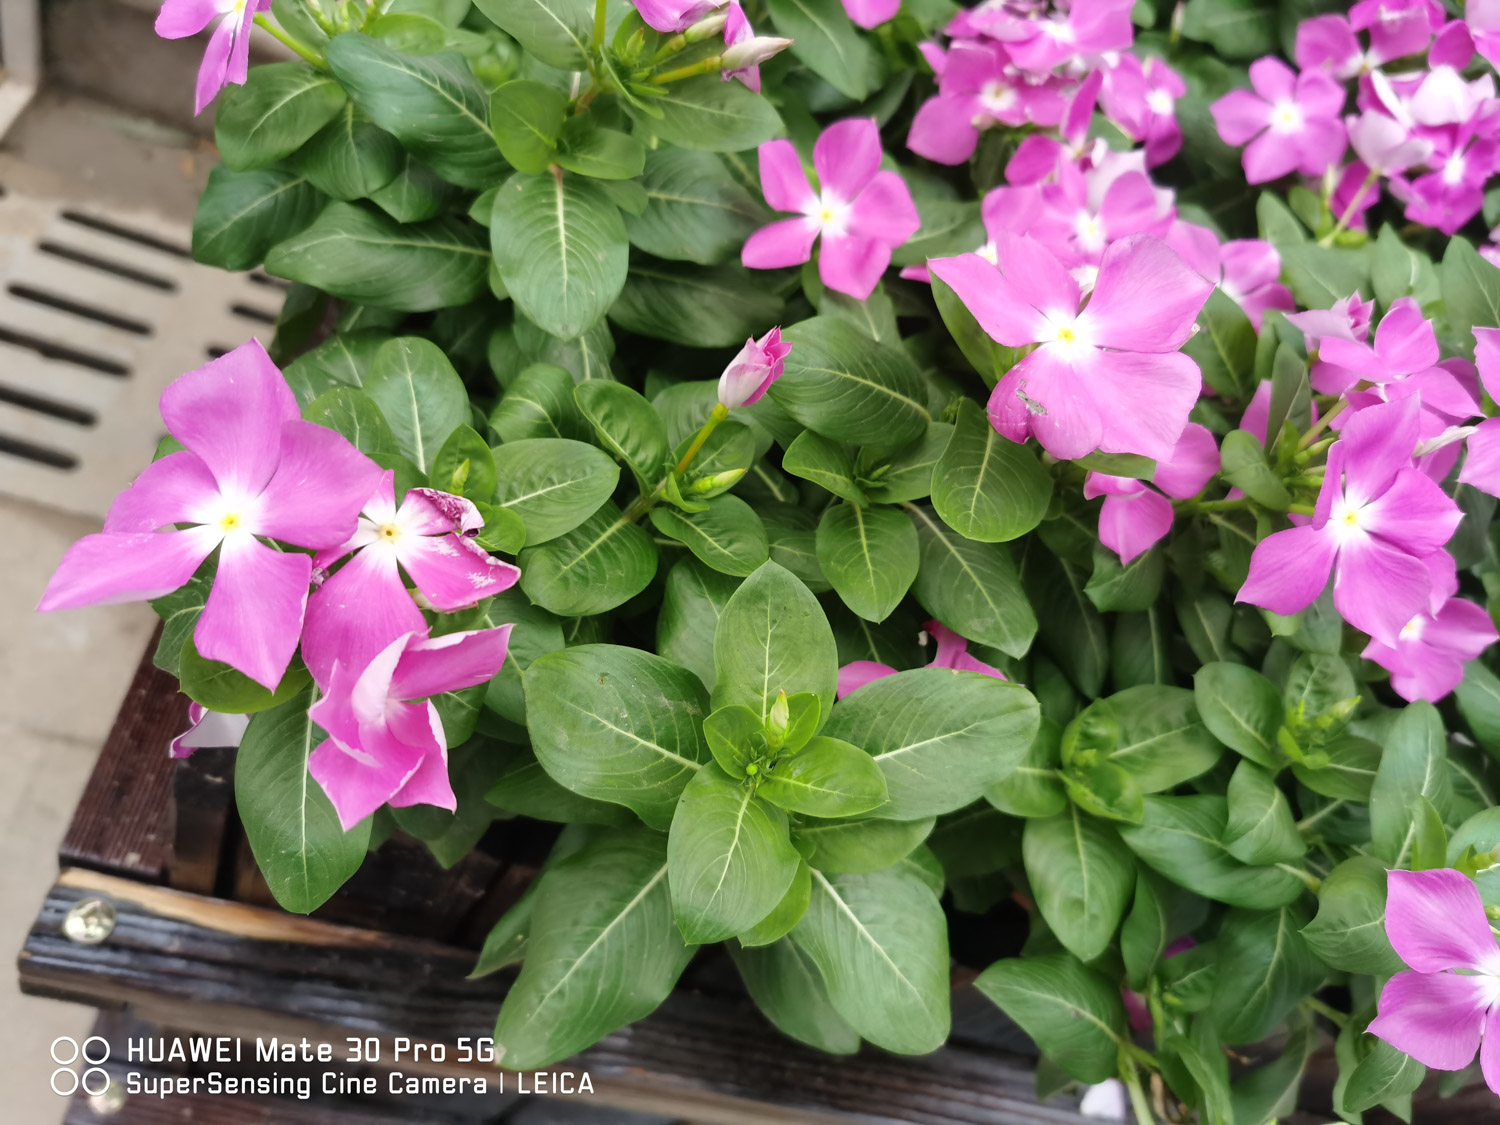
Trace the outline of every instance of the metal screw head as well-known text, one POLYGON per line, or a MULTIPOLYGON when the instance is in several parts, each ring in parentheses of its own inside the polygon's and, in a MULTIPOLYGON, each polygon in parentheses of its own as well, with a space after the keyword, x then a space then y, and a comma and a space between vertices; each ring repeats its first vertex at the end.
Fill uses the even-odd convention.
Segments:
POLYGON ((91 1111, 98 1117, 112 1117, 120 1113, 126 1105, 127 1095, 125 1088, 119 1082, 111 1081, 102 1093, 89 1096, 88 1101, 91 1111))
POLYGON ((106 940, 114 931, 118 915, 112 904, 101 898, 87 898, 75 903, 63 920, 62 931, 69 940, 82 945, 97 945, 106 940))

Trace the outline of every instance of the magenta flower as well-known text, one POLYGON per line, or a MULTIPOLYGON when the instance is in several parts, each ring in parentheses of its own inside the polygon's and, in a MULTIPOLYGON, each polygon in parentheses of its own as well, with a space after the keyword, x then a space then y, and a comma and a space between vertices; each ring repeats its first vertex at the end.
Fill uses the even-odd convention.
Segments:
POLYGON ((1324 338, 1363 341, 1367 336, 1375 302, 1364 300, 1357 292, 1335 302, 1330 309, 1316 309, 1287 315, 1288 322, 1303 331, 1306 349, 1310 353, 1318 352, 1324 338))
MULTIPOLYGON (((1467 438, 1465 462, 1459 476, 1460 482, 1469 484, 1491 495, 1500 496, 1500 418, 1491 418, 1480 423, 1467 438)), ((1477 327, 1473 329, 1476 342, 1475 357, 1478 376, 1492 400, 1500 391, 1500 329, 1477 327)))
POLYGON ((753 91, 759 93, 761 88, 759 64, 766 61, 791 45, 791 39, 756 36, 737 0, 731 0, 726 10, 724 33, 725 49, 721 56, 722 78, 726 81, 736 78, 753 91))
POLYGON ((1015 127, 1027 124, 1056 125, 1063 114, 1063 98, 1052 83, 1032 84, 1016 73, 1003 47, 999 43, 959 41, 945 55, 939 75, 939 94, 923 103, 914 118, 907 140, 908 149, 928 159, 948 165, 963 163, 973 155, 980 131, 998 124, 1015 127))
POLYGON ((1488 612, 1471 601, 1449 597, 1435 613, 1426 611, 1415 616, 1402 627, 1393 646, 1371 639, 1361 655, 1384 667, 1390 673, 1392 688, 1405 699, 1437 702, 1456 688, 1464 678, 1464 664, 1476 658, 1500 637, 1488 612))
POLYGON ((1323 70, 1306 70, 1299 75, 1278 59, 1268 56, 1253 62, 1248 70, 1254 91, 1232 90, 1209 106, 1221 138, 1229 145, 1247 145, 1241 159, 1249 183, 1265 183, 1297 170, 1315 177, 1337 163, 1345 148, 1345 128, 1339 117, 1346 96, 1342 87, 1323 70))
POLYGON ((201 113, 223 87, 229 84, 243 85, 247 77, 251 30, 256 13, 270 9, 272 0, 165 0, 155 22, 155 31, 161 38, 176 39, 197 35, 217 17, 223 17, 209 39, 197 78, 195 96, 195 114, 201 113))
POLYGON ((1107 71, 1103 85, 1102 99, 1106 114, 1132 139, 1144 143, 1146 164, 1152 168, 1168 161, 1182 148, 1182 133, 1175 116, 1175 102, 1187 93, 1186 81, 1158 57, 1148 57, 1144 63, 1134 55, 1121 55, 1118 65, 1107 71))
POLYGON ((894 18, 900 9, 900 0, 842 0, 846 13, 855 24, 866 29, 871 29, 894 18))
POLYGON ((1297 27, 1294 57, 1298 67, 1305 71, 1322 67, 1339 80, 1348 80, 1380 64, 1383 60, 1369 57, 1359 43, 1356 33, 1344 15, 1326 14, 1303 20, 1297 27))
POLYGON ((821 190, 814 192, 790 140, 770 140, 759 147, 760 180, 767 203, 778 211, 802 213, 800 218, 778 221, 753 233, 742 248, 742 263, 751 269, 775 269, 810 261, 813 243, 821 237, 818 274, 826 286, 861 300, 868 298, 890 261, 891 251, 916 233, 921 221, 905 183, 895 172, 879 170, 882 153, 878 128, 872 118, 851 118, 831 124, 815 143, 813 161, 821 190))
POLYGON ((309 771, 328 795, 346 832, 386 803, 398 808, 427 803, 453 811, 457 804, 447 773, 447 740, 437 711, 429 697, 485 683, 498 674, 506 656, 511 624, 494 628, 429 638, 425 630, 401 635, 389 643, 365 666, 336 663, 327 693, 309 708, 309 717, 330 735, 309 755, 309 771))
POLYGON ((718 396, 721 404, 729 408, 753 405, 763 397, 771 385, 780 378, 784 370, 784 360, 793 346, 782 341, 779 327, 772 329, 758 341, 750 338, 721 375, 718 385, 718 396))
POLYGON ((1368 32, 1371 46, 1371 57, 1386 61, 1421 53, 1427 50, 1433 26, 1442 19, 1442 6, 1434 0, 1361 0, 1349 10, 1351 28, 1368 32))
POLYGON ((1094 111, 1105 78, 1103 70, 1094 70, 1074 89, 1058 124, 1059 139, 1040 133, 1033 133, 1023 138, 1005 167, 1006 182, 1015 185, 1034 185, 1060 176, 1065 168, 1079 171, 1077 164, 1085 160, 1090 147, 1088 134, 1094 111))
POLYGON ((1100 513, 1098 532, 1100 541, 1119 556, 1122 563, 1127 565, 1167 535, 1173 525, 1174 511, 1169 498, 1188 499, 1197 495, 1220 468, 1220 456, 1213 434, 1202 425, 1190 423, 1185 429, 1170 459, 1158 463, 1151 485, 1137 479, 1092 472, 1086 477, 1083 491, 1086 498, 1105 497, 1100 513))
POLYGON ((354 534, 313 561, 323 571, 351 552, 354 556, 322 584, 309 600, 302 655, 317 684, 327 688, 337 664, 360 669, 397 638, 424 630, 426 622, 401 577, 402 569, 431 607, 441 612, 454 612, 507 589, 519 579, 519 569, 488 554, 470 538, 484 525, 476 507, 466 499, 423 487, 408 491, 398 508, 394 495, 394 472, 385 471, 365 503, 354 534))
MULTIPOLYGON (((926 667, 971 671, 1003 680, 1008 679, 1002 672, 970 655, 966 639, 935 620, 930 620, 922 626, 926 633, 935 640, 937 646, 934 658, 926 667)), ((897 669, 885 664, 873 661, 854 661, 841 667, 839 672, 836 696, 840 699, 871 682, 897 673, 897 669)))
POLYGON ((1485 185, 1491 174, 1500 167, 1500 147, 1492 136, 1479 135, 1478 129, 1489 124, 1474 118, 1454 127, 1433 131, 1436 137, 1424 162, 1434 170, 1413 180, 1406 194, 1406 216, 1410 220, 1452 235, 1469 222, 1482 209, 1485 185))
POLYGON ((1221 245, 1213 231, 1176 219, 1166 237, 1166 241, 1193 269, 1212 282, 1240 306, 1259 333, 1264 312, 1270 309, 1290 311, 1297 307, 1290 291, 1279 282, 1280 257, 1274 246, 1266 241, 1249 239, 1227 241, 1221 245))
POLYGON ((190 757, 196 749, 205 748, 238 747, 251 719, 249 715, 214 712, 195 702, 190 702, 188 709, 189 728, 169 742, 169 754, 171 758, 182 759, 190 757))
POLYGON ((1301 611, 1318 598, 1332 573, 1334 604, 1346 621, 1393 648, 1403 627, 1426 608, 1434 585, 1426 560, 1447 542, 1463 517, 1459 508, 1440 488, 1410 462, 1418 437, 1420 402, 1409 398, 1359 411, 1343 429, 1341 439, 1330 448, 1325 476, 1312 523, 1272 534, 1257 545, 1251 559, 1249 577, 1236 598, 1286 616, 1301 611))
POLYGON ((1018 27, 1007 35, 1007 48, 1016 65, 1027 71, 1045 73, 1077 56, 1125 50, 1132 45, 1134 29, 1130 19, 1132 0, 1075 0, 1066 12, 1020 21, 1018 27))
POLYGON ((683 31, 723 6, 726 0, 631 0, 644 22, 654 30, 668 35, 683 31))
POLYGON ((1441 869, 1416 872, 1390 870, 1385 916, 1385 931, 1396 953, 1409 968, 1391 978, 1382 989, 1376 1018, 1367 1031, 1432 1069, 1454 1071, 1467 1067, 1479 1051, 1482 1072, 1489 1089, 1500 1095, 1500 956, 1480 894, 1470 879, 1456 869, 1441 869))
POLYGON ((1177 350, 1193 332, 1195 319, 1212 287, 1157 238, 1139 235, 1115 242, 1105 251, 1090 301, 1080 312, 1080 286, 1057 259, 1036 241, 1002 231, 997 242, 997 265, 974 253, 929 262, 931 270, 954 290, 990 336, 1010 348, 1039 344, 1001 379, 989 399, 988 416, 999 434, 1020 443, 1032 434, 1050 454, 1069 460, 1099 449, 1170 460, 1202 385, 1198 365, 1177 350))
POLYGON ((261 346, 253 340, 171 383, 161 394, 161 414, 169 432, 187 448, 150 464, 112 505, 101 533, 86 536, 67 551, 38 606, 43 611, 157 598, 184 586, 216 547, 220 550, 214 584, 193 635, 202 656, 228 664, 270 689, 278 684, 297 648, 313 565, 309 555, 267 547, 258 536, 318 550, 339 544, 353 531, 360 506, 377 483, 381 470, 335 431, 301 421, 294 395, 261 346), (172 524, 191 524, 189 530, 157 530, 172 524))
POLYGON ((1473 48, 1493 66, 1500 66, 1500 0, 1470 0, 1464 7, 1464 21, 1472 40, 1473 48))
POLYGON ((1111 154, 1113 158, 1086 172, 1070 161, 1059 164, 1055 181, 1041 187, 1043 208, 1029 233, 1069 267, 1098 265, 1107 246, 1131 234, 1147 233, 1162 236, 1168 233, 1175 212, 1143 170, 1139 154, 1111 154))

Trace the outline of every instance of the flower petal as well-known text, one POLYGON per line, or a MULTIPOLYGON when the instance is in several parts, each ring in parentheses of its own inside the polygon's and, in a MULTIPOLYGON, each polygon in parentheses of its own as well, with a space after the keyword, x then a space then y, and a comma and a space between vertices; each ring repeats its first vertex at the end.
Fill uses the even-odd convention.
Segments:
POLYGON ((304 547, 331 548, 345 543, 356 530, 359 515, 383 478, 384 471, 337 432, 311 423, 296 420, 282 427, 279 465, 262 493, 254 532, 304 547))
POLYGON ((1210 108, 1218 133, 1225 143, 1234 146, 1243 145, 1265 129, 1270 122, 1271 108, 1267 102, 1250 91, 1241 89, 1231 91, 1212 103, 1210 108))
POLYGON ((1249 142, 1242 154, 1242 165, 1247 183, 1253 184, 1265 183, 1279 179, 1300 167, 1304 160, 1302 150, 1287 136, 1268 130, 1249 142))
POLYGON ((1432 974, 1455 968, 1473 969, 1489 973, 1500 971, 1500 948, 1491 932, 1481 895, 1472 880, 1457 870, 1443 868, 1418 872, 1391 870, 1387 875, 1388 890, 1385 915, 1385 928, 1394 950, 1406 965, 1419 973, 1432 974))
POLYGON ((1121 562, 1126 565, 1166 536, 1171 530, 1174 514, 1170 501, 1154 490, 1146 489, 1129 496, 1107 496, 1100 511, 1098 533, 1101 542, 1120 557, 1121 562))
POLYGON ((1480 1056, 1481 1070, 1486 1083, 1492 1092, 1500 1097, 1500 1005, 1495 1005, 1490 1011, 1484 1027, 1480 1056))
POLYGON ((425 598, 440 612, 454 612, 507 589, 519 579, 519 572, 516 567, 490 555, 469 538, 452 534, 443 536, 403 536, 397 543, 396 554, 402 566, 425 598))
POLYGON ((1375 331, 1375 350, 1389 371, 1396 374, 1412 374, 1438 363, 1440 353, 1432 324, 1423 315, 1415 300, 1408 297, 1394 301, 1375 331))
POLYGON ((1482 978, 1445 973, 1424 974, 1409 971, 1396 974, 1384 987, 1379 1000, 1379 1013, 1366 1030, 1427 1066, 1439 1070, 1459 1070, 1469 1065, 1478 1049, 1485 1022, 1486 985, 1482 978))
POLYGON ((928 264, 932 273, 951 288, 990 337, 1009 347, 1019 347, 1036 341, 1046 333, 1047 321, 997 267, 973 253, 950 258, 931 259, 928 264))
POLYGON ((1158 464, 1151 482, 1168 496, 1185 500, 1197 495, 1220 469, 1220 458, 1218 445, 1211 431, 1198 423, 1188 423, 1169 460, 1158 464))
POLYGON ((771 208, 778 211, 799 212, 817 199, 812 189, 795 148, 789 140, 781 139, 763 142, 758 151, 761 185, 765 200, 771 208))
POLYGON ((1460 482, 1469 484, 1493 496, 1500 496, 1500 419, 1488 419, 1480 424, 1467 440, 1465 461, 1459 475, 1460 482))
POLYGON ((824 284, 830 288, 860 300, 866 300, 878 283, 891 258, 891 248, 887 243, 852 235, 831 235, 824 233, 819 259, 819 275, 824 284))
POLYGON ((466 498, 430 488, 413 488, 406 493, 395 521, 404 532, 426 536, 439 535, 451 532, 464 533, 476 532, 483 528, 484 520, 473 503, 466 498))
POLYGON ((67 550, 44 592, 37 609, 44 612, 87 606, 149 600, 160 597, 185 585, 218 543, 221 536, 216 528, 200 527, 185 531, 153 532, 104 532, 84 536, 67 550))
POLYGON ((155 22, 154 29, 158 36, 168 39, 177 39, 198 34, 218 15, 224 11, 217 0, 164 0, 155 22))
POLYGON ((302 642, 303 658, 317 683, 327 690, 336 663, 362 670, 375 655, 401 635, 425 630, 424 618, 400 579, 395 552, 383 544, 375 544, 360 550, 309 597, 302 642))
POLYGON ((333 804, 343 830, 348 831, 375 812, 403 786, 422 763, 422 754, 418 749, 395 744, 401 753, 389 755, 373 765, 359 761, 331 739, 320 744, 309 757, 308 769, 333 804))
POLYGON ((196 454, 184 450, 169 455, 147 466, 126 489, 116 497, 104 522, 105 532, 149 532, 177 523, 207 523, 213 518, 213 509, 219 495, 217 483, 206 465, 196 454))
POLYGON ((1046 451, 1060 459, 1069 460, 1081 457, 1099 448, 1106 426, 1096 388, 1078 369, 1061 356, 1059 347, 1045 345, 1026 357, 1010 371, 997 387, 990 400, 992 422, 997 398, 1009 382, 1016 401, 1029 415, 1029 429, 1046 451))
POLYGON ((1326 587, 1334 561, 1335 545, 1332 536, 1304 525, 1275 533, 1256 544, 1251 559, 1248 578, 1239 591, 1236 600, 1265 608, 1282 615, 1297 613, 1315 601, 1326 587))
POLYGON ((394 808, 407 807, 418 804, 427 804, 454 811, 458 804, 448 776, 447 740, 436 708, 429 702, 423 705, 398 708, 394 727, 407 745, 420 745, 424 751, 418 767, 389 802, 394 808))
POLYGON ((1344 485, 1346 499, 1351 506, 1361 507, 1389 487, 1399 471, 1409 466, 1419 436, 1420 418, 1420 403, 1416 398, 1408 398, 1359 410, 1340 429, 1340 442, 1345 444, 1344 485))
POLYGON ((879 169, 882 152, 879 131, 873 118, 861 117, 837 121, 824 130, 814 145, 813 162, 825 198, 830 195, 842 202, 852 202, 871 181, 879 169))
POLYGON ((1162 462, 1170 460, 1185 430, 1190 412, 1202 388, 1201 372, 1194 360, 1179 352, 1160 354, 1098 351, 1085 362, 1075 363, 1099 409, 1103 430, 1099 447, 1106 452, 1133 453, 1162 462))
POLYGON ((854 661, 839 668, 836 697, 841 699, 871 682, 895 674, 897 670, 891 666, 871 661, 854 661))
POLYGON ((213 100, 226 83, 234 41, 236 25, 232 13, 221 20, 209 38, 196 80, 194 109, 195 115, 200 114, 213 100))
POLYGON ((755 269, 776 269, 802 264, 811 258, 812 246, 819 233, 819 223, 812 219, 796 218, 775 222, 752 233, 742 248, 741 260, 745 267, 755 269))
POLYGON ((1431 588, 1431 575, 1423 562, 1374 536, 1357 534, 1341 540, 1334 570, 1334 605, 1347 622, 1386 644, 1395 645, 1403 626, 1426 608, 1431 588))
POLYGON ((849 217, 848 230, 854 236, 873 239, 894 247, 903 243, 920 228, 920 218, 907 186, 895 172, 878 171, 854 201, 849 217))
POLYGON ((225 537, 213 586, 193 636, 200 655, 230 665, 271 690, 278 685, 297 647, 302 626, 313 562, 308 555, 275 551, 244 532, 225 537))
POLYGON ((1191 268, 1163 240, 1142 233, 1114 242, 1105 250, 1091 300, 1078 319, 1079 332, 1094 345, 1132 352, 1173 353, 1190 337, 1197 316, 1214 285, 1191 268))
POLYGON ((461 690, 487 682, 499 673, 506 656, 512 625, 507 624, 489 629, 456 633, 410 642, 395 669, 390 689, 392 698, 408 701, 422 699, 447 692, 461 690))
POLYGON ((1440 487, 1421 471, 1413 468, 1400 470, 1389 488, 1359 512, 1359 526, 1392 543, 1411 555, 1424 557, 1438 551, 1451 537, 1462 520, 1462 512, 1440 487))

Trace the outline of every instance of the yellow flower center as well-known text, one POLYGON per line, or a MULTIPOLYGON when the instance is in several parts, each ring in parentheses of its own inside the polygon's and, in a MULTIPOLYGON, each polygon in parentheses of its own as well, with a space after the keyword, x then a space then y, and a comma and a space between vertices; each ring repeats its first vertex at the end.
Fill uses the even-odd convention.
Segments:
POLYGON ((391 524, 385 524, 378 527, 378 532, 381 538, 387 542, 392 542, 400 536, 400 529, 393 523, 391 524))
POLYGON ((237 513, 232 512, 221 516, 218 522, 220 527, 223 532, 227 533, 239 530, 243 527, 242 517, 237 513))

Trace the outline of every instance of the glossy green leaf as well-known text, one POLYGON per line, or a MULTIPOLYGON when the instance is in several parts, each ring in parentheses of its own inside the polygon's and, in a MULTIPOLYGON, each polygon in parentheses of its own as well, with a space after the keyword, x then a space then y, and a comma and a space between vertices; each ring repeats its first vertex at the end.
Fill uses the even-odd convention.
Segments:
POLYGON ((819 485, 835 495, 854 504, 862 504, 866 501, 863 494, 853 481, 854 459, 848 447, 824 437, 813 430, 804 430, 785 451, 782 461, 783 471, 819 485))
POLYGON ((918 573, 920 553, 918 536, 910 518, 897 509, 845 503, 826 509, 818 526, 815 542, 819 567, 845 604, 860 617, 877 622, 885 620, 901 602, 918 573))
POLYGON ((1408 705, 1392 725, 1369 797, 1373 849, 1376 856, 1397 868, 1408 866, 1419 825, 1412 805, 1417 796, 1425 797, 1442 816, 1450 809, 1452 800, 1452 779, 1447 767, 1446 734, 1441 717, 1431 703, 1419 702, 1408 705))
POLYGON ((1046 512, 1052 493, 1052 478, 1039 462, 1035 450, 1000 437, 978 406, 966 400, 961 403, 950 442, 934 466, 931 484, 933 506, 945 523, 969 539, 993 543, 1014 539, 1037 526, 1046 512))
POLYGON ((651 510, 651 522, 658 531, 684 544, 701 562, 722 573, 742 577, 751 574, 769 559, 768 543, 764 527, 754 509, 736 496, 720 495, 708 501, 704 511, 688 513, 661 504, 651 510))
POLYGON ((1118 739, 1108 753, 1108 760, 1129 772, 1145 794, 1170 789, 1211 769, 1221 758, 1224 749, 1209 731, 1196 706, 1194 692, 1163 685, 1140 685, 1109 696, 1108 704, 1119 729, 1118 739))
POLYGON ((671 455, 664 422, 642 395, 622 384, 591 379, 578 385, 573 392, 579 411, 592 426, 601 444, 629 467, 643 490, 653 489, 660 479, 671 455))
POLYGON ((399 451, 424 470, 429 470, 448 436, 469 418, 467 392, 446 356, 435 344, 417 337, 399 337, 380 346, 363 383, 363 392, 376 402, 395 436, 399 451))
POLYGON ((583 616, 605 612, 626 602, 647 587, 655 573, 659 554, 650 536, 635 523, 626 521, 617 505, 608 500, 578 527, 545 543, 525 548, 517 559, 522 571, 520 586, 533 602, 561 616, 583 616))
POLYGON ((757 793, 760 797, 791 812, 823 818, 853 817, 877 809, 887 801, 887 783, 880 769, 862 749, 835 738, 823 736, 813 739, 794 754, 784 755, 764 774, 757 793))
POLYGON ((255 66, 242 84, 227 85, 218 97, 214 141, 225 164, 238 172, 265 167, 297 151, 336 115, 348 99, 343 88, 326 74, 299 62, 281 62, 255 66))
POLYGON ((1136 885, 1136 865, 1129 851, 1121 845, 1115 829, 1071 806, 1057 817, 1027 819, 1023 837, 1023 854, 1027 878, 1040 913, 1063 946, 1083 961, 1092 961, 1106 949, 1119 926, 1136 885))
POLYGON ((551 162, 563 124, 567 117, 567 96, 556 88, 534 80, 518 79, 501 84, 490 96, 490 123, 501 152, 510 164, 526 176, 543 173, 551 162))
POLYGON ((656 257, 714 265, 738 258, 740 249, 748 235, 771 219, 770 212, 730 174, 721 157, 712 153, 668 146, 647 153, 642 181, 648 204, 639 215, 625 215, 624 222, 631 244, 656 257))
POLYGON ((609 499, 619 479, 619 468, 607 454, 592 445, 567 439, 541 438, 508 442, 494 449, 497 484, 493 502, 518 514, 526 524, 528 546, 537 546, 573 530, 590 518, 609 499))
POLYGON ((274 167, 238 173, 221 164, 212 170, 194 216, 192 236, 193 260, 228 270, 247 270, 259 265, 271 247, 304 229, 321 209, 326 200, 304 175, 274 167))
POLYGON ((934 827, 934 817, 908 821, 895 821, 876 819, 804 819, 793 827, 792 841, 807 854, 809 865, 824 872, 857 874, 881 871, 898 863, 923 843, 934 827))
POLYGON ((786 328, 782 338, 793 345, 785 361, 785 374, 770 388, 770 397, 800 423, 833 440, 856 444, 898 444, 922 437, 931 418, 925 405, 925 395, 917 368, 900 349, 880 346, 847 322, 829 317, 817 317, 786 328))
POLYGON ((879 87, 885 69, 872 41, 860 33, 838 0, 768 0, 767 10, 778 34, 792 40, 791 53, 810 70, 847 98, 862 101, 879 87))
POLYGON ((1225 916, 1219 954, 1232 971, 1218 973, 1210 1008, 1218 1034, 1225 1044, 1253 1043, 1268 1035, 1302 999, 1316 990, 1328 972, 1299 933, 1308 919, 1298 904, 1290 903, 1273 910, 1257 911, 1234 909, 1225 916))
POLYGON ((1002 544, 978 543, 965 538, 937 518, 930 508, 907 504, 906 508, 917 530, 921 563, 912 590, 923 607, 942 623, 972 641, 992 646, 1013 657, 1025 656, 1037 631, 1037 621, 1008 548, 1002 544))
POLYGON ((234 714, 252 714, 280 706, 303 691, 309 682, 309 674, 300 661, 288 669, 274 689, 267 687, 227 664, 206 658, 199 653, 194 638, 189 635, 182 643, 178 661, 177 674, 181 691, 195 702, 211 711, 234 714))
POLYGON ((338 386, 322 394, 303 410, 304 420, 332 429, 346 437, 361 452, 374 456, 400 454, 400 447, 380 408, 370 396, 352 387, 338 386))
POLYGON ((1254 670, 1239 664, 1217 662, 1204 665, 1194 674, 1194 698, 1203 722, 1216 738, 1259 766, 1275 769, 1280 761, 1276 740, 1285 715, 1282 699, 1274 684, 1254 670))
POLYGON ((660 139, 682 147, 717 152, 738 152, 755 147, 779 133, 783 127, 780 117, 769 101, 736 82, 724 82, 718 74, 707 74, 672 83, 662 96, 652 98, 648 104, 662 116, 646 114, 627 102, 626 109, 635 120, 637 133, 653 134, 660 139))
POLYGON ((1126 1038, 1126 1019, 1118 984, 1088 968, 1066 952, 1007 959, 992 963, 975 981, 975 987, 999 1007, 1035 1041, 1043 1054, 1080 1082, 1099 1083, 1116 1075, 1118 1053, 1126 1038))
POLYGON ((763 947, 753 948, 731 942, 728 948, 750 995, 765 1016, 784 1034, 830 1054, 851 1054, 859 1049, 860 1035, 844 1021, 833 1008, 820 972, 808 955, 788 938, 763 947))
POLYGON ((1311 951, 1332 968, 1385 978, 1405 968, 1392 948, 1385 931, 1386 869, 1380 861, 1370 856, 1358 855, 1342 861, 1324 878, 1318 892, 1317 914, 1301 931, 1311 951))
POLYGON ((336 199, 350 201, 368 196, 389 184, 404 167, 405 159, 400 141, 363 117, 352 100, 303 147, 298 157, 298 168, 311 184, 324 193, 336 199))

